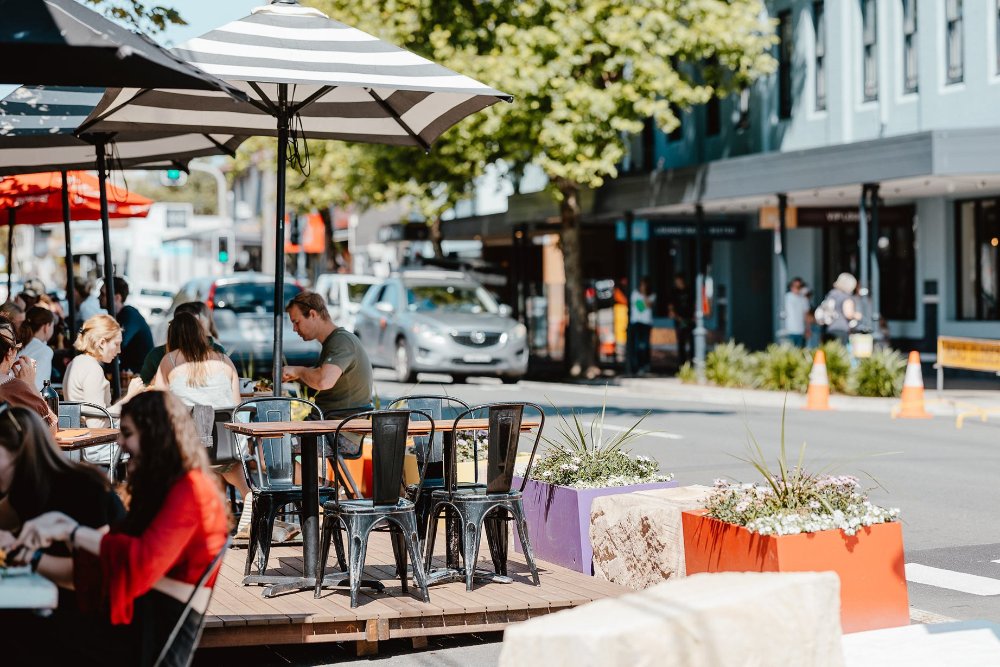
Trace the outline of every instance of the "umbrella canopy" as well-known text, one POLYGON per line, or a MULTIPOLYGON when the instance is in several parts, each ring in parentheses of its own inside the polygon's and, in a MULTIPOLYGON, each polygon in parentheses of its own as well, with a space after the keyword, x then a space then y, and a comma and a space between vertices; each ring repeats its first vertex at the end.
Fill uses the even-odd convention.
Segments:
MULTIPOLYGON (((14 208, 16 224, 41 224, 62 222, 64 213, 62 203, 63 185, 61 173, 52 172, 0 178, 0 212, 14 208)), ((67 174, 67 187, 71 218, 75 220, 100 220, 100 189, 97 177, 87 172, 74 171, 67 174)), ((108 213, 110 218, 146 217, 154 201, 111 184, 108 188, 108 213)))
POLYGON ((138 86, 212 90, 227 90, 217 80, 173 55, 145 36, 122 27, 73 0, 0 0, 0 59, 5 65, 0 72, 0 82, 39 85, 114 86, 138 86))
MULTIPOLYGON (((446 130, 469 114, 511 97, 482 83, 332 19, 316 9, 299 6, 296 0, 272 0, 271 5, 255 9, 251 15, 221 27, 174 49, 177 55, 243 90, 250 100, 245 103, 220 105, 221 94, 164 90, 110 89, 80 130, 104 132, 161 131, 167 130, 247 133, 278 136, 278 165, 285 164, 288 138, 292 130, 313 138, 415 146, 426 149, 446 130)), ((279 168, 275 228, 275 333, 273 374, 280 380, 283 306, 277 300, 283 282, 284 210, 285 168, 279 168)), ((280 382, 275 381, 275 392, 280 392, 280 382)))
MULTIPOLYGON (((97 88, 24 86, 17 89, 0 102, 0 176, 59 170, 94 169, 97 162, 97 137, 80 138, 74 133, 102 98, 105 89, 97 88)), ((227 153, 232 155, 244 139, 231 133, 213 133, 195 132, 179 135, 140 133, 122 133, 110 138, 112 159, 116 167, 153 169, 184 168, 191 158, 227 153)))

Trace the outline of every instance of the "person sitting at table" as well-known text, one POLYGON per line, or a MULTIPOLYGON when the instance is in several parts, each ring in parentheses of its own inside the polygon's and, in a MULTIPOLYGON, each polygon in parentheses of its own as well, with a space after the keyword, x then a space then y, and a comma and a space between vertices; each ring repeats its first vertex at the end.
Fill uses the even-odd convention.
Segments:
POLYGON ((51 411, 46 402, 35 387, 36 372, 34 360, 28 359, 19 359, 17 355, 20 348, 13 326, 9 322, 0 321, 0 400, 6 401, 12 405, 29 409, 38 414, 48 426, 51 432, 55 433, 58 427, 58 417, 51 411))
MULTIPOLYGON (((46 426, 34 411, 0 401, 0 498, 0 548, 7 549, 15 543, 14 534, 24 522, 51 511, 61 512, 85 526, 101 530, 125 517, 125 510, 119 497, 111 488, 106 477, 91 466, 70 461, 53 441, 46 426)), ((23 617, 23 627, 18 626, 16 635, 12 626, 4 625, 11 636, 23 636, 22 631, 35 636, 51 636, 52 623, 35 616, 23 617)), ((55 615, 69 619, 75 618, 76 600, 72 591, 61 588, 55 615)), ((61 544, 53 544, 43 552, 55 557, 67 557, 71 553, 61 544)))
POLYGON ((23 324, 25 317, 25 310, 13 300, 9 300, 0 306, 0 318, 4 319, 11 323, 17 330, 23 324))
MULTIPOLYGON (((196 316, 206 332, 210 346, 214 351, 225 354, 225 348, 216 341, 218 337, 211 311, 204 301, 193 301, 179 304, 174 311, 174 317, 184 313, 190 313, 196 316)), ((160 364, 166 354, 167 346, 165 344, 154 347, 146 356, 139 374, 144 384, 148 386, 152 384, 160 364)))
MULTIPOLYGON (((228 517, 221 489, 208 469, 207 456, 187 409, 168 392, 150 391, 139 394, 123 406, 119 443, 130 455, 127 482, 131 500, 127 516, 107 532, 84 526, 63 512, 48 512, 24 524, 15 544, 32 552, 24 560, 37 562, 37 572, 63 587, 74 587, 81 610, 100 613, 89 622, 77 624, 58 636, 59 647, 76 666, 88 660, 105 664, 152 664, 192 590, 227 541, 228 517), (61 558, 33 552, 61 542, 73 550, 72 558, 61 558)), ((194 612, 186 621, 194 625, 205 612, 208 596, 195 595, 194 612)), ((212 587, 218 574, 214 572, 205 585, 212 587)), ((185 627, 181 635, 193 629, 185 627)))
MULTIPOLYGON (((123 404, 145 388, 137 378, 130 383, 126 394, 116 403, 112 404, 110 382, 105 376, 103 365, 109 363, 119 354, 122 337, 121 328, 116 320, 108 314, 93 316, 85 322, 74 344, 77 351, 84 352, 72 360, 66 370, 63 381, 63 394, 66 401, 90 402, 106 408, 114 416, 118 415, 123 404)), ((103 465, 110 465, 113 445, 105 445, 84 451, 86 460, 103 465)), ((93 427, 110 426, 100 417, 88 417, 86 426, 93 427)))
POLYGON ((35 386, 40 392, 45 381, 51 381, 54 351, 48 344, 55 330, 57 316, 50 310, 41 306, 35 306, 27 310, 25 320, 20 329, 20 342, 23 346, 18 354, 19 358, 28 358, 34 360, 36 372, 35 386))

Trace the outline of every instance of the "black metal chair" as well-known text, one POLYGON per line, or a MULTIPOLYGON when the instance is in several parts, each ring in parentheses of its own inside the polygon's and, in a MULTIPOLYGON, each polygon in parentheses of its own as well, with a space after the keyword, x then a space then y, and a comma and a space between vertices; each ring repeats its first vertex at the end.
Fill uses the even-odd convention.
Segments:
MULTIPOLYGON (((59 405, 58 424, 58 429, 73 429, 91 427, 96 427, 94 420, 100 420, 101 427, 116 428, 115 419, 105 407, 95 403, 70 401, 60 401, 59 405)), ((81 450, 79 459, 100 466, 108 466, 108 476, 112 483, 117 482, 117 475, 122 453, 116 442, 87 450, 81 450), (108 460, 104 461, 103 452, 108 452, 108 460)))
POLYGON ((484 521, 487 525, 487 535, 495 571, 499 577, 494 580, 507 580, 507 535, 505 525, 509 513, 516 523, 524 554, 535 585, 540 584, 524 516, 522 496, 541 436, 545 418, 543 410, 534 403, 517 402, 485 404, 471 408, 456 418, 454 433, 459 433, 459 422, 486 414, 488 418, 487 478, 484 484, 465 486, 457 484, 456 459, 453 451, 445 467, 445 488, 432 492, 433 503, 425 550, 425 564, 430 584, 451 581, 464 574, 467 590, 472 591, 484 521), (462 528, 462 549, 464 573, 449 569, 430 573, 438 519, 442 509, 449 509, 458 515, 462 528), (514 468, 525 407, 537 411, 540 421, 534 437, 530 456, 520 489, 512 489, 514 468))
MULTIPOLYGON (((300 513, 302 497, 302 485, 294 482, 294 465, 293 436, 287 434, 281 437, 265 438, 246 438, 246 456, 240 459, 246 481, 251 491, 253 517, 244 574, 249 575, 256 555, 258 574, 263 574, 267 565, 274 523, 278 515, 284 513, 287 506, 296 506, 296 513, 300 513)), ((251 422, 303 421, 323 418, 322 411, 314 404, 304 399, 289 397, 271 397, 246 400, 233 410, 233 421, 251 422), (305 412, 294 419, 293 409, 296 405, 305 412)), ((319 451, 320 469, 324 476, 324 483, 320 483, 319 492, 321 502, 337 493, 337 489, 325 483, 325 468, 322 450, 319 451)))
MULTIPOLYGON (((372 498, 343 500, 335 493, 333 500, 323 503, 324 515, 321 545, 320 564, 325 569, 332 540, 337 544, 339 562, 343 561, 341 534, 341 524, 348 533, 348 575, 352 608, 357 607, 368 540, 371 532, 379 528, 387 528, 391 534, 397 572, 401 580, 402 592, 408 592, 407 577, 407 554, 412 561, 413 578, 425 601, 430 601, 422 562, 414 502, 402 497, 403 481, 403 467, 410 420, 412 415, 418 415, 431 422, 428 437, 429 443, 434 441, 434 425, 429 414, 415 410, 374 410, 355 415, 353 419, 370 419, 372 423, 372 498)), ((325 577, 320 577, 316 582, 315 596, 319 598, 325 577)), ((337 427, 333 441, 336 449, 343 423, 337 427)), ((428 459, 424 456, 424 469, 428 459)), ((335 479, 335 489, 340 483, 335 479)))
MULTIPOLYGON (((433 501, 431 497, 432 491, 444 488, 444 468, 445 450, 449 451, 454 442, 453 432, 438 432, 432 440, 426 435, 413 436, 419 469, 426 470, 426 475, 422 475, 419 485, 407 485, 407 498, 414 502, 417 519, 418 534, 422 543, 426 538, 428 522, 433 501)), ((450 419, 470 409, 469 405, 459 398, 443 395, 422 394, 400 397, 389 403, 386 409, 412 409, 428 415, 434 420, 450 419)))

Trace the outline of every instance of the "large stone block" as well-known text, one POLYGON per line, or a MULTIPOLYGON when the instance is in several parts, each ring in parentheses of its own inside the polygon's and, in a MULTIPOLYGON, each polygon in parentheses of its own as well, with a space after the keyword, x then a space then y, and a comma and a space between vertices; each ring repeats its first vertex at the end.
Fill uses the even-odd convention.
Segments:
POLYGON ((641 590, 660 583, 668 578, 685 576, 683 535, 681 517, 681 511, 704 507, 712 488, 707 486, 693 485, 679 488, 647 491, 595 498, 591 507, 590 539, 593 546, 593 563, 595 576, 635 590, 641 590))
POLYGON ((522 667, 532 665, 583 667, 711 667, 789 665, 808 665, 812 667, 843 667, 839 616, 839 579, 831 572, 812 573, 739 573, 701 574, 659 584, 641 592, 600 600, 580 607, 537 618, 506 628, 499 667, 522 667))

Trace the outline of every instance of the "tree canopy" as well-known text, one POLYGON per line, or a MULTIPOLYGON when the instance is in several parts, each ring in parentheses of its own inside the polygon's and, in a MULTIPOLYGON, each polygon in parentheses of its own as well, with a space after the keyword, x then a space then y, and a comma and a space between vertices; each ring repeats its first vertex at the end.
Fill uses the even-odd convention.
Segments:
POLYGON ((152 33, 159 32, 167 28, 169 24, 183 25, 187 24, 178 11, 172 8, 159 5, 149 5, 140 0, 82 0, 86 3, 101 11, 110 18, 116 19, 141 32, 152 33))

